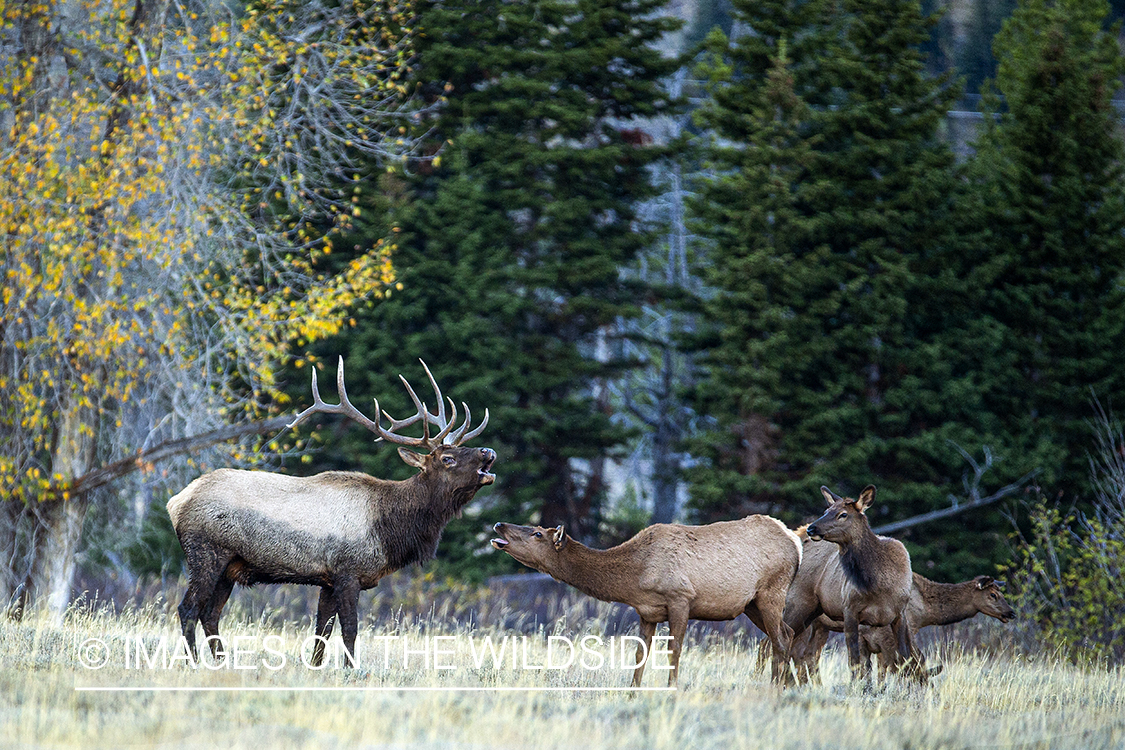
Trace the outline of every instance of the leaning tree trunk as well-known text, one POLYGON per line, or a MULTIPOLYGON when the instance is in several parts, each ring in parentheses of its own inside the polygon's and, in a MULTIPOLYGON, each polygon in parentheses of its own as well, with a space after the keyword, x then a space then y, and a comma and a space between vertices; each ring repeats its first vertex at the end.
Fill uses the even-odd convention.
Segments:
MULTIPOLYGON (((88 503, 85 494, 40 502, 35 514, 38 523, 37 540, 33 550, 31 593, 45 607, 52 622, 60 624, 70 600, 77 564, 77 552, 88 503)), ((72 405, 62 413, 51 469, 57 475, 60 486, 65 487, 89 471, 93 462, 95 445, 93 435, 96 434, 93 409, 82 405, 72 405)))
POLYGON ((21 556, 18 550, 18 528, 24 503, 14 500, 0 501, 0 615, 13 612, 18 588, 21 581, 19 572, 21 556))

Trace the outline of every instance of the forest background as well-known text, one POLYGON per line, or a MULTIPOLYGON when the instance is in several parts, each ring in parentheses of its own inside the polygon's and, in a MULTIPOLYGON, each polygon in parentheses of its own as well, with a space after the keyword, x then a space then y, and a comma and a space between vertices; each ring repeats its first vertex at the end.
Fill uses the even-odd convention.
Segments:
POLYGON ((37 602, 60 614, 79 592, 178 577, 182 557, 163 504, 204 469, 246 464, 300 474, 339 468, 401 479, 411 470, 363 430, 332 420, 295 435, 282 430, 289 414, 307 401, 310 366, 328 383, 342 355, 353 400, 375 397, 391 415, 410 411, 398 374, 419 385, 423 359, 452 398, 492 417, 480 443, 498 450, 497 483, 448 526, 429 576, 460 586, 517 568, 486 545, 494 521, 558 525, 588 544, 613 545, 651 522, 705 522, 767 512, 795 525, 819 514, 819 485, 846 495, 874 483, 881 497, 871 520, 907 543, 916 570, 940 581, 1006 571, 1031 622, 1117 661, 1125 651, 1120 612, 1125 442, 1114 414, 1124 400, 1125 185, 1122 181, 1120 18, 1125 6, 1092 0, 927 0, 703 0, 666 5, 650 0, 186 3, 5 1, 0 46, 0 276, 0 601, 13 616, 37 602))

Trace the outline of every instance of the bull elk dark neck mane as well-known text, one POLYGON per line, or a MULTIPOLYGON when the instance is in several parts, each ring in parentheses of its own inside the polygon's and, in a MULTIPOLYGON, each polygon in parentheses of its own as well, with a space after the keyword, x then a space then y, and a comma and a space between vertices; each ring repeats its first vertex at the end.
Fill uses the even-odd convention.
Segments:
POLYGON ((372 531, 382 542, 388 566, 397 569, 416 563, 425 562, 434 558, 443 532, 446 525, 475 494, 475 489, 467 493, 458 491, 446 495, 448 502, 443 504, 433 504, 430 499, 440 495, 440 488, 434 486, 436 482, 428 481, 428 474, 419 474, 402 482, 402 502, 383 508, 381 512, 375 514, 372 531))

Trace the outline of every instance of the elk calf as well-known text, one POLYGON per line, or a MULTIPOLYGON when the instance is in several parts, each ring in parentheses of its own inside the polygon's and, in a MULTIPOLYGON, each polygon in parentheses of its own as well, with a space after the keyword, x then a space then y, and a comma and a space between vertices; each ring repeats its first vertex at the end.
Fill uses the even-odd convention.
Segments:
POLYGON ((787 591, 800 565, 801 541, 780 522, 767 516, 756 515, 737 520, 701 526, 658 524, 646 528, 625 543, 606 550, 591 549, 567 536, 562 526, 552 529, 497 523, 494 528, 499 536, 490 543, 525 565, 548 574, 600 600, 627 604, 637 610, 644 647, 639 647, 632 685, 640 686, 644 668, 641 658, 649 652, 657 624, 668 621, 672 639, 670 685, 676 684, 681 648, 689 619, 716 621, 733 620, 743 613, 768 636, 774 652, 774 678, 779 681, 787 662, 792 630, 782 621, 787 591))
MULTIPOLYGON (((406 565, 432 558, 445 525, 484 486, 496 480, 490 470, 497 456, 491 448, 467 448, 460 444, 480 434, 488 422, 488 411, 478 427, 469 431, 471 416, 467 406, 464 424, 454 430, 458 412, 452 401, 449 420, 440 389, 423 363, 437 398, 438 413, 429 413, 406 380, 402 379, 418 411, 406 420, 395 420, 376 406, 376 421, 363 416, 347 399, 341 358, 336 379, 341 404, 325 404, 319 396, 315 368, 312 377, 313 405, 295 417, 293 428, 314 413, 340 414, 352 418, 388 442, 399 444, 400 458, 420 472, 406 481, 389 481, 354 472, 326 472, 310 477, 293 477, 274 473, 220 469, 198 478, 168 501, 167 508, 184 553, 189 585, 179 608, 183 636, 196 657, 195 624, 200 620, 214 655, 218 650, 218 620, 235 583, 295 583, 321 586, 315 634, 325 640, 338 617, 349 659, 354 652, 358 623, 356 610, 359 591, 374 587, 381 578, 406 565), (422 421, 423 437, 409 438, 394 431, 422 421), (428 455, 406 450, 407 445, 427 450, 428 455), (389 430, 378 424, 384 417, 392 423, 389 430), (430 425, 438 429, 431 438, 430 425)), ((321 664, 324 640, 316 642, 312 663, 321 664)))
POLYGON ((842 498, 822 486, 821 491, 828 504, 826 513, 807 528, 808 537, 814 541, 824 540, 834 542, 838 551, 834 554, 830 551, 802 565, 790 591, 785 610, 785 621, 793 630, 796 639, 822 614, 842 622, 853 676, 870 683, 870 664, 860 650, 859 625, 875 627, 890 626, 894 634, 896 659, 905 661, 913 655, 912 637, 905 612, 913 585, 909 554, 900 541, 874 535, 864 511, 874 503, 876 488, 869 484, 855 500, 842 498))

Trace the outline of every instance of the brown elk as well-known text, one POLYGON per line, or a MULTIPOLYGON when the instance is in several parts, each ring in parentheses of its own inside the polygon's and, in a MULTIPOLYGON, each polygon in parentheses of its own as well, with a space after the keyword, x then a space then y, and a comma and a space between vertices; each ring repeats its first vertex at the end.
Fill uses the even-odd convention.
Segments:
POLYGON ((345 415, 399 448, 400 458, 420 472, 405 481, 385 480, 354 472, 326 472, 305 478, 266 472, 222 469, 201 476, 168 501, 167 508, 184 552, 189 584, 179 608, 182 631, 192 655, 196 657, 195 622, 200 620, 214 655, 218 650, 218 620, 235 583, 296 583, 320 586, 313 663, 319 665, 335 620, 339 618, 348 660, 351 664, 358 627, 357 608, 358 592, 374 587, 381 578, 402 567, 432 558, 446 523, 466 505, 480 488, 496 480, 490 471, 497 455, 489 448, 472 449, 461 444, 479 435, 488 423, 488 411, 480 425, 470 431, 471 414, 465 404, 465 421, 455 429, 457 409, 450 399, 452 414, 448 419, 443 396, 427 366, 422 363, 438 401, 437 413, 431 413, 401 376, 418 412, 405 420, 394 420, 375 403, 376 420, 369 419, 347 401, 342 357, 336 374, 340 404, 326 404, 319 395, 315 369, 312 375, 313 405, 296 416, 290 429, 317 413, 345 415), (424 436, 415 439, 395 432, 421 421, 424 436), (380 425, 383 416, 391 422, 388 430, 380 425), (426 455, 410 451, 408 446, 425 450, 426 455))
MULTIPOLYGON (((912 590, 906 613, 912 636, 927 627, 953 624, 982 614, 993 617, 1005 624, 1015 617, 1015 611, 1007 602, 1002 594, 1003 583, 983 574, 967 581, 952 584, 936 582, 914 572, 912 590)), ((821 615, 803 635, 794 641, 791 654, 802 672, 812 676, 816 674, 819 657, 830 632, 843 632, 843 623, 821 615)), ((859 630, 862 655, 877 654, 881 675, 896 671, 900 665, 895 659, 895 638, 890 628, 872 628, 863 625, 859 630)), ((827 543, 808 542, 805 546, 805 559, 819 557, 814 546, 830 547, 827 543)), ((914 657, 923 669, 926 661, 920 651, 916 651, 914 657)), ((937 674, 942 669, 938 666, 928 671, 928 675, 937 674)))
POLYGON ((896 658, 905 661, 914 655, 911 633, 905 612, 913 585, 909 554, 900 541, 874 535, 864 511, 875 501, 876 487, 868 485, 857 499, 842 498, 823 486, 821 491, 828 504, 826 513, 807 528, 808 537, 815 541, 825 540, 836 543, 837 554, 827 553, 817 560, 806 560, 790 588, 785 610, 785 622, 794 630, 794 638, 798 638, 822 613, 842 622, 853 675, 870 683, 870 662, 862 656, 859 640, 859 625, 878 627, 890 626, 894 634, 896 658))
POLYGON ((499 536, 491 544, 527 566, 546 573, 600 600, 628 604, 638 612, 643 646, 639 646, 632 684, 639 687, 644 670, 643 655, 650 652, 657 624, 667 621, 672 635, 669 686, 676 683, 681 650, 689 619, 717 621, 733 620, 743 613, 768 636, 774 650, 774 678, 779 680, 787 662, 791 631, 782 620, 787 591, 800 564, 801 541, 778 520, 757 514, 738 520, 699 526, 659 524, 648 527, 624 543, 606 550, 592 549, 567 536, 562 526, 552 529, 497 523, 494 527, 499 536))

